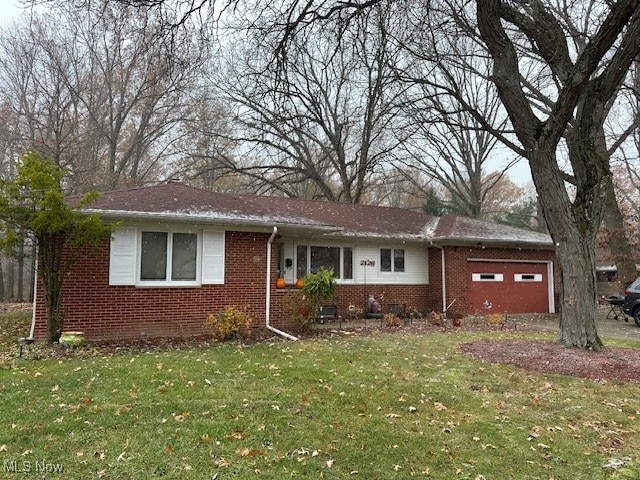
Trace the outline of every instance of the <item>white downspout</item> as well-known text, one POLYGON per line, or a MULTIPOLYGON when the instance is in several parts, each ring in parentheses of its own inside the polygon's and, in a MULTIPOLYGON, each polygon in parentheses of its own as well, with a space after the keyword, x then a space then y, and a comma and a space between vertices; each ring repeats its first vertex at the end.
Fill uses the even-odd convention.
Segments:
POLYGON ((446 279, 445 258, 445 254, 444 247, 436 245, 432 243, 430 244, 434 247, 440 249, 441 253, 441 273, 442 295, 442 312, 446 314, 448 307, 446 301, 446 279))
POLYGON ((268 330, 286 338, 295 341, 299 340, 299 338, 280 330, 270 325, 270 312, 271 290, 271 258, 272 244, 278 230, 274 225, 273 231, 267 243, 267 249, 266 260, 267 264, 266 269, 266 295, 265 318, 265 325, 268 330))

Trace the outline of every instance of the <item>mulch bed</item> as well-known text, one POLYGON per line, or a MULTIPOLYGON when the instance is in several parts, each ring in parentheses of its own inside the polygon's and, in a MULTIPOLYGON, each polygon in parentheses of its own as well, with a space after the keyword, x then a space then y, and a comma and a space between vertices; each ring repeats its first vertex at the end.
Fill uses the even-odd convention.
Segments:
POLYGON ((609 347, 599 352, 590 350, 564 347, 558 342, 538 340, 485 340, 462 344, 460 350, 477 358, 493 363, 502 363, 512 365, 538 373, 553 374, 561 374, 603 381, 619 380, 624 381, 640 382, 640 350, 615 347, 609 347))

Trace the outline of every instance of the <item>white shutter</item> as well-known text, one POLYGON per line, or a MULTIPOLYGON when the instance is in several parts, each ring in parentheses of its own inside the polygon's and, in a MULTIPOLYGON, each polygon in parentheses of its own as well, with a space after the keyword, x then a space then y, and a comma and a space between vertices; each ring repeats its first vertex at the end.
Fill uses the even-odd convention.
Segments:
POLYGON ((202 280, 202 284, 224 284, 225 257, 225 231, 203 231, 203 249, 202 280))
POLYGON ((121 227, 115 229, 111 236, 110 255, 109 278, 109 285, 135 285, 136 281, 137 255, 137 230, 133 227, 121 227))

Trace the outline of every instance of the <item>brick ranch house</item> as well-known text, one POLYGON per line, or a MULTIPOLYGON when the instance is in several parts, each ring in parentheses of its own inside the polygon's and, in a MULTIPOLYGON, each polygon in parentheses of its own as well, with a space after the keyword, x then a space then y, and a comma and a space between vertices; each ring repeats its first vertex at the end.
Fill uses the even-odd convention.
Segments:
MULTIPOLYGON (((398 303, 425 312, 449 309, 461 314, 483 311, 520 313, 555 312, 554 251, 550 236, 464 217, 446 216, 440 218, 404 209, 259 196, 216 193, 174 183, 106 192, 86 212, 99 214, 105 222, 118 222, 113 234, 96 253, 82 255, 64 281, 65 331, 83 331, 88 340, 135 340, 141 338, 203 335, 205 318, 227 306, 246 307, 257 325, 287 337, 292 326, 284 312, 284 298, 298 279, 324 265, 333 267, 338 279, 337 295, 339 314, 346 315, 350 305, 365 307, 368 295, 372 294, 382 303, 383 311, 398 303), (279 276, 286 280, 286 288, 275 288, 279 276)), ((40 284, 34 309, 35 339, 46 339, 46 315, 40 284)))

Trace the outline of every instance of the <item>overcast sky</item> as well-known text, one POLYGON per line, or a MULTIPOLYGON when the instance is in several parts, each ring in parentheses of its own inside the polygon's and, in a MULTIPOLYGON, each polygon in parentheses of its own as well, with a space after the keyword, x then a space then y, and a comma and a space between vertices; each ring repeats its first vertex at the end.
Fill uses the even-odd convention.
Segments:
POLYGON ((0 23, 3 24, 8 20, 15 18, 19 15, 22 9, 18 8, 16 0, 0 0, 0 23))

